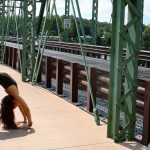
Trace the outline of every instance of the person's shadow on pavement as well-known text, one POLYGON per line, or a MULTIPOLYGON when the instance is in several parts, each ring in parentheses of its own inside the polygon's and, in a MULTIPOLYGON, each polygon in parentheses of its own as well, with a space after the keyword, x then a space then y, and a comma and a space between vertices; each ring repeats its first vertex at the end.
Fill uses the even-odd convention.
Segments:
POLYGON ((6 129, 8 130, 4 129, 1 131, 0 132, 0 140, 5 140, 15 138, 24 137, 22 136, 27 136, 27 135, 35 133, 35 130, 32 128, 31 128, 27 130, 21 129, 6 129))

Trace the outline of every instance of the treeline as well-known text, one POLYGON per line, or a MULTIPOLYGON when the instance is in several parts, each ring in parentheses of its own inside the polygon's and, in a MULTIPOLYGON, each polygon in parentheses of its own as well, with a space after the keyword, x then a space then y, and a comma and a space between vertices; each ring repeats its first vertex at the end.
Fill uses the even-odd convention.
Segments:
MULTIPOLYGON (((98 22, 97 25, 97 34, 96 41, 97 45, 110 46, 111 44, 111 24, 106 22, 98 22)), ((65 35, 64 22, 64 16, 59 17, 58 15, 57 20, 57 22, 56 21, 56 16, 52 16, 51 19, 47 19, 46 25, 45 26, 45 30, 47 30, 49 31, 49 35, 54 36, 58 36, 58 30, 60 31, 60 36, 63 40, 65 35), (59 29, 58 28, 58 26, 59 25, 59 29), (58 21, 58 24, 57 24, 58 21)), ((70 21, 71 25, 69 29, 67 29, 68 37, 68 41, 71 42, 79 42, 78 39, 77 31, 74 18, 73 16, 70 16, 70 21)), ((83 19, 82 22, 83 22, 83 26, 85 34, 87 38, 87 41, 90 45, 92 42, 91 36, 92 34, 92 27, 91 29, 92 24, 92 20, 83 19)), ((82 37, 82 33, 79 20, 77 17, 77 21, 78 23, 80 28, 79 29, 80 34, 82 37)))
MULTIPOLYGON (((97 45, 106 46, 110 46, 111 44, 111 23, 103 22, 98 22, 97 25, 97 35, 96 39, 97 45)), ((57 26, 59 23, 60 33, 61 38, 64 38, 64 16, 59 17, 59 16, 57 17, 58 23, 57 25, 56 20, 56 16, 52 16, 51 19, 48 19, 46 24, 45 29, 48 29, 49 31, 49 35, 56 36, 58 36, 58 30, 57 26)), ((142 34, 143 34, 142 39, 142 45, 143 49, 150 50, 150 25, 143 25, 142 34)), ((75 22, 73 16, 70 16, 70 19, 71 25, 69 29, 67 29, 68 33, 68 41, 73 42, 78 42, 78 38, 77 33, 75 22)), ((91 38, 92 32, 92 27, 91 29, 92 24, 92 20, 83 19, 83 25, 85 34, 87 37, 88 43, 91 44, 92 42, 90 36, 91 38)), ((78 24, 80 24, 79 21, 78 17, 77 20, 78 24)), ((82 35, 81 32, 81 27, 80 30, 80 35, 82 35)))

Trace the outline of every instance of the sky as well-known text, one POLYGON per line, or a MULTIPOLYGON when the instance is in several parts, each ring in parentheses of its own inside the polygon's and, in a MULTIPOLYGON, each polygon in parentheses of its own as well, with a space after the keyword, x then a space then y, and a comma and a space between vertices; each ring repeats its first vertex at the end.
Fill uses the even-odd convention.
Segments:
MULTIPOLYGON (((110 22, 111 22, 111 18, 112 6, 111 0, 99 0, 99 5, 98 10, 99 8, 98 15, 98 20, 101 22, 105 22, 103 21, 110 22)), ((82 18, 91 19, 92 17, 92 1, 94 0, 79 0, 79 2, 82 18)), ((150 23, 150 13, 149 15, 150 7, 150 0, 144 0, 144 9, 143 22, 145 25, 149 25, 150 23)), ((64 13, 65 4, 65 0, 56 0, 56 3, 57 11, 59 15, 63 15, 64 13)), ((72 8, 70 13, 72 14, 72 8)), ((75 3, 75 0, 74 1, 75 3)))

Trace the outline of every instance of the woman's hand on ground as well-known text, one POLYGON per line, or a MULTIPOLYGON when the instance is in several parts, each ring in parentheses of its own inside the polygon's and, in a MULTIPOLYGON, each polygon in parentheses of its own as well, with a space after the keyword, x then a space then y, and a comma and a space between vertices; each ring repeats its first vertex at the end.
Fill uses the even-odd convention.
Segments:
POLYGON ((27 123, 26 121, 17 121, 16 124, 18 126, 22 124, 27 123))
POLYGON ((33 122, 31 121, 29 121, 28 124, 29 128, 32 126, 33 122))
POLYGON ((30 129, 33 123, 32 122, 32 121, 27 122, 25 121, 17 121, 16 124, 18 128, 26 130, 30 129))
POLYGON ((33 123, 30 121, 31 122, 25 123, 19 128, 27 130, 30 129, 33 123))

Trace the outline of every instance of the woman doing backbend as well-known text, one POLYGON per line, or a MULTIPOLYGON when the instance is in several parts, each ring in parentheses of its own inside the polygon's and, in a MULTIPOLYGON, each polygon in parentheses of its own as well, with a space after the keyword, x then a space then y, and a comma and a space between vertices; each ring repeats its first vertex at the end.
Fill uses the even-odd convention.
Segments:
POLYGON ((10 76, 6 73, 0 72, 0 84, 5 90, 8 95, 3 98, 1 104, 1 108, 0 117, 1 121, 5 128, 17 128, 17 124, 15 122, 15 118, 13 110, 14 109, 18 106, 23 116, 24 120, 23 122, 24 122, 28 121, 27 126, 26 128, 30 128, 32 125, 32 120, 30 110, 28 106, 21 96, 20 97, 16 81, 10 76))

